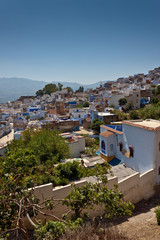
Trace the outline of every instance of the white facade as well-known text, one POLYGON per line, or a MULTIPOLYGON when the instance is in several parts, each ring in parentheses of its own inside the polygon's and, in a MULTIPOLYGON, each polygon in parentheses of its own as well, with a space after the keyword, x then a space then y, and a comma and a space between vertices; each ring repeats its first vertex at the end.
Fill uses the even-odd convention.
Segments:
POLYGON ((151 169, 155 169, 156 175, 156 183, 160 183, 160 121, 153 120, 147 121, 138 121, 123 121, 123 132, 120 132, 113 129, 106 128, 105 126, 101 126, 101 130, 102 136, 100 133, 100 149, 103 157, 115 157, 124 162, 126 166, 131 168, 139 172, 142 174, 146 172, 151 169), (113 134, 108 136, 106 132, 106 137, 104 136, 106 131, 112 132, 113 134), (133 150, 133 157, 131 154, 131 147, 133 150), (102 141, 104 141, 103 146, 102 145, 102 141), (120 143, 122 147, 120 150, 120 143), (104 148, 104 144, 105 142, 105 150, 104 148))
POLYGON ((88 117, 89 112, 90 112, 89 108, 77 108, 75 109, 71 109, 69 110, 70 116, 70 118, 78 119, 81 125, 81 123, 83 122, 81 121, 88 117))

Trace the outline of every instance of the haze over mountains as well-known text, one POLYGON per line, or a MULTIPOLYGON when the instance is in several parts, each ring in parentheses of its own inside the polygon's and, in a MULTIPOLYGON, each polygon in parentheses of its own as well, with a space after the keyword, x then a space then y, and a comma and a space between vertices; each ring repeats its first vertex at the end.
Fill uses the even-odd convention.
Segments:
MULTIPOLYGON (((49 83, 49 82, 42 81, 38 81, 24 78, 18 78, 12 77, 14 78, 0 78, 0 103, 4 103, 8 101, 12 101, 15 100, 21 96, 29 95, 31 96, 33 95, 34 96, 37 90, 42 89, 45 85, 49 83)), ((102 83, 107 82, 105 81, 102 81, 88 85, 81 84, 74 82, 75 83, 69 82, 61 82, 59 83, 63 84, 63 88, 67 87, 67 86, 72 88, 74 91, 78 89, 81 86, 85 87, 84 88, 84 90, 93 88, 93 89, 97 87, 102 83)), ((58 80, 57 82, 51 82, 56 84, 58 84, 58 80)))

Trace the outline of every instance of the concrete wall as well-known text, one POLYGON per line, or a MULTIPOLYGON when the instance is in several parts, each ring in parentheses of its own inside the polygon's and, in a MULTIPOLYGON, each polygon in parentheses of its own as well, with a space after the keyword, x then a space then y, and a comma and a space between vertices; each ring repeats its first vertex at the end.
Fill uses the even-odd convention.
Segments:
POLYGON ((148 199, 150 197, 154 195, 155 177, 155 171, 152 169, 141 175, 138 173, 136 173, 122 180, 118 183, 118 188, 124 195, 126 201, 131 201, 132 203, 136 203, 144 199, 148 199))
MULTIPOLYGON (((155 171, 152 169, 141 175, 138 173, 133 174, 130 176, 118 182, 118 178, 116 176, 109 179, 107 184, 108 188, 112 189, 114 185, 118 185, 118 190, 122 191, 123 194, 126 201, 131 201, 132 203, 136 203, 144 199, 148 199, 150 197, 154 195, 155 179, 155 171)), ((36 187, 32 190, 36 196, 40 201, 41 202, 48 199, 55 199, 54 204, 55 202, 56 207, 52 209, 54 210, 48 210, 44 211, 59 217, 70 210, 67 207, 62 205, 62 203, 58 203, 56 200, 60 199, 64 199, 70 192, 73 187, 71 184, 53 189, 52 183, 51 183, 36 187)), ((91 216, 92 217, 97 216, 103 213, 103 208, 100 206, 95 206, 95 209, 90 210, 86 210, 91 216)), ((89 181, 89 178, 74 183, 78 187, 80 187, 85 184, 89 181)), ((51 219, 55 220, 51 217, 45 216, 47 217, 45 217, 39 214, 37 219, 41 219, 44 223, 47 220, 51 219)), ((33 228, 27 219, 25 219, 25 224, 28 229, 32 229, 33 228)))
POLYGON ((85 138, 78 138, 77 141, 69 143, 68 144, 70 148, 70 152, 73 158, 74 157, 79 157, 81 156, 81 152, 84 152, 85 150, 85 138))

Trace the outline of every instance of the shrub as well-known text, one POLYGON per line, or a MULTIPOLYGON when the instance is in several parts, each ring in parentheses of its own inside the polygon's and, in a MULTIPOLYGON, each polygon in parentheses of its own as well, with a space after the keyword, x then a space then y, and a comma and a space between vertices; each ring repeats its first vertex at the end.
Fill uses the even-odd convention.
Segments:
POLYGON ((37 240, 43 240, 41 239, 50 240, 55 240, 59 238, 65 231, 65 224, 63 222, 55 221, 48 221, 45 226, 44 226, 40 224, 38 226, 36 230, 35 231, 35 235, 37 240))
POLYGON ((156 213, 157 223, 159 226, 160 224, 160 206, 157 206, 154 212, 156 213))

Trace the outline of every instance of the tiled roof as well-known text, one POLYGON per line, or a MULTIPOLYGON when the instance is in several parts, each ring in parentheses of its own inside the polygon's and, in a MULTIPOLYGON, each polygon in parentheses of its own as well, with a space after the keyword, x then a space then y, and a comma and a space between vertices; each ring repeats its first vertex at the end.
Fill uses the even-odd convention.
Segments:
POLYGON ((123 132, 110 128, 104 125, 99 126, 102 127, 109 131, 113 133, 117 133, 122 135, 123 133, 123 132))
POLYGON ((102 133, 99 135, 106 137, 108 137, 114 134, 115 133, 108 131, 106 131, 102 133))

